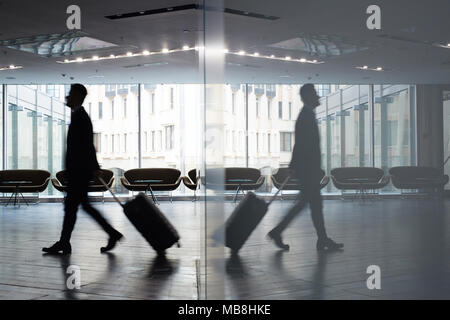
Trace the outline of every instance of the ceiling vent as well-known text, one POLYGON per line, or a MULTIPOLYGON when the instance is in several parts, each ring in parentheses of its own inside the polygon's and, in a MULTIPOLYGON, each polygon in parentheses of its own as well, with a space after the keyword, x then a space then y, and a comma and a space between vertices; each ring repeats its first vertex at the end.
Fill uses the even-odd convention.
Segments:
POLYGON ((220 8, 209 6, 204 6, 197 4, 187 4, 184 5, 169 7, 155 9, 136 11, 137 12, 122 13, 105 16, 107 18, 113 20, 146 16, 151 15, 155 15, 176 12, 194 10, 198 10, 215 11, 222 12, 230 14, 244 16, 254 18, 269 20, 275 20, 279 19, 279 17, 257 13, 248 11, 244 11, 235 9, 227 8, 220 8))

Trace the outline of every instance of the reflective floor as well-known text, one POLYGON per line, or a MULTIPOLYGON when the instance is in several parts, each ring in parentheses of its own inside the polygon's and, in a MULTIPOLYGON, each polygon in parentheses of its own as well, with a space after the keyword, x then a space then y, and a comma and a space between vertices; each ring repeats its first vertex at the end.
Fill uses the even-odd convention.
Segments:
MULTIPOLYGON (((268 213, 238 256, 230 257, 227 250, 224 260, 215 262, 225 264, 225 287, 224 294, 226 299, 450 299, 450 201, 415 199, 386 199, 381 200, 328 200, 324 202, 325 218, 329 236, 345 245, 345 251, 319 254, 315 249, 316 238, 308 210, 304 211, 285 232, 284 239, 291 247, 290 251, 282 252, 265 239, 265 235, 293 203, 285 200, 273 203, 268 213), (366 272, 368 265, 378 265, 381 271, 381 289, 369 290, 365 283, 369 276, 366 272)), ((201 202, 177 201, 161 203, 160 207, 182 235, 182 247, 168 249, 167 259, 158 259, 153 251, 123 215, 121 208, 113 203, 95 204, 126 238, 111 254, 100 254, 99 248, 105 244, 106 237, 85 213, 80 211, 72 240, 73 254, 67 257, 43 256, 40 248, 49 245, 58 238, 63 217, 61 204, 43 204, 28 206, 0 208, 0 299, 197 299, 200 249, 200 214, 201 202), (66 284, 69 276, 66 272, 68 265, 80 266, 81 289, 68 291, 66 284)), ((229 201, 225 207, 228 215, 236 206, 229 201)))

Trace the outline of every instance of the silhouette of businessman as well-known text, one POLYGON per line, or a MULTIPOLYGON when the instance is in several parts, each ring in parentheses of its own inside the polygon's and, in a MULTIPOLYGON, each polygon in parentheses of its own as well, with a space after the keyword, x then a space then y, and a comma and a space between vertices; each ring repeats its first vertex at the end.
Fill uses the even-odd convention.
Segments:
POLYGON ((101 171, 96 156, 96 152, 93 143, 93 130, 91 121, 82 104, 87 94, 87 90, 82 84, 72 84, 69 94, 66 98, 66 105, 71 108, 71 121, 68 132, 67 138, 66 169, 68 184, 67 195, 65 201, 65 212, 62 230, 60 240, 50 247, 41 249, 45 252, 56 254, 61 252, 65 254, 71 253, 70 238, 75 225, 78 207, 81 203, 83 209, 98 223, 109 236, 108 242, 106 246, 101 248, 101 252, 107 252, 114 248, 116 244, 123 236, 108 223, 98 210, 91 206, 88 199, 88 185, 93 176, 97 177, 101 175, 101 171))
POLYGON ((268 237, 274 241, 275 245, 284 250, 289 250, 289 245, 283 243, 281 234, 297 214, 299 214, 306 204, 310 205, 313 224, 316 230, 318 238, 316 246, 318 251, 326 249, 334 250, 343 248, 343 244, 336 243, 327 236, 324 221, 320 182, 322 175, 320 165, 321 167, 320 137, 314 110, 319 104, 319 98, 313 84, 305 84, 300 89, 300 95, 304 105, 297 119, 295 127, 295 143, 291 160, 289 167, 290 169, 291 177, 297 178, 300 182, 300 192, 295 204, 277 226, 268 233, 268 237))

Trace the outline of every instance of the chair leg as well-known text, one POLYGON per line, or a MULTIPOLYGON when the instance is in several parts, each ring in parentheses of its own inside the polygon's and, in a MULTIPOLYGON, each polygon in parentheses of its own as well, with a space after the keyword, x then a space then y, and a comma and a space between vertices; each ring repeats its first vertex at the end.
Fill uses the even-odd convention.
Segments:
POLYGON ((7 207, 13 197, 15 193, 12 193, 7 202, 5 206, 6 207, 7 207))
POLYGON ((29 205, 28 201, 24 198, 23 194, 20 192, 20 194, 22 198, 26 204, 28 207, 29 205))
POLYGON ((234 199, 233 200, 235 204, 236 202, 238 193, 240 189, 240 186, 238 186, 238 187, 235 194, 234 199))
POLYGON ((156 198, 156 197, 153 192, 152 188, 149 186, 148 188, 151 194, 153 200, 155 204, 159 204, 156 198))

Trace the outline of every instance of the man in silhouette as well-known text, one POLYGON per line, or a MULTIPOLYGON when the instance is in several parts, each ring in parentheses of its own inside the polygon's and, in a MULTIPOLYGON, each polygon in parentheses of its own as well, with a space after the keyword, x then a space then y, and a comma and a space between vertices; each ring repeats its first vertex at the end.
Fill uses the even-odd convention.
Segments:
POLYGON ((300 192, 295 204, 277 226, 268 233, 268 237, 274 241, 275 245, 284 250, 289 250, 289 245, 283 243, 281 234, 297 214, 304 208, 306 204, 310 204, 312 220, 318 236, 317 245, 316 243, 317 250, 329 249, 334 250, 343 248, 343 244, 336 243, 328 237, 325 228, 322 208, 323 208, 320 190, 321 170, 321 157, 319 132, 316 120, 314 109, 320 105, 319 98, 313 85, 311 84, 304 84, 300 90, 300 95, 304 105, 297 119, 295 127, 295 143, 291 160, 289 167, 290 169, 291 177, 296 178, 300 181, 300 192))
POLYGON ((106 246, 101 248, 101 252, 106 252, 114 248, 117 242, 122 238, 122 234, 115 230, 95 208, 90 205, 88 198, 88 185, 93 176, 100 177, 101 171, 96 156, 96 152, 93 143, 93 130, 91 121, 82 104, 87 94, 86 88, 80 84, 73 84, 66 99, 67 106, 71 108, 71 121, 68 132, 67 138, 66 169, 68 184, 67 195, 65 201, 65 213, 60 240, 50 247, 41 249, 45 252, 54 254, 62 252, 64 254, 71 253, 70 239, 75 224, 78 207, 81 203, 83 209, 96 220, 96 221, 109 236, 109 240, 106 246))

